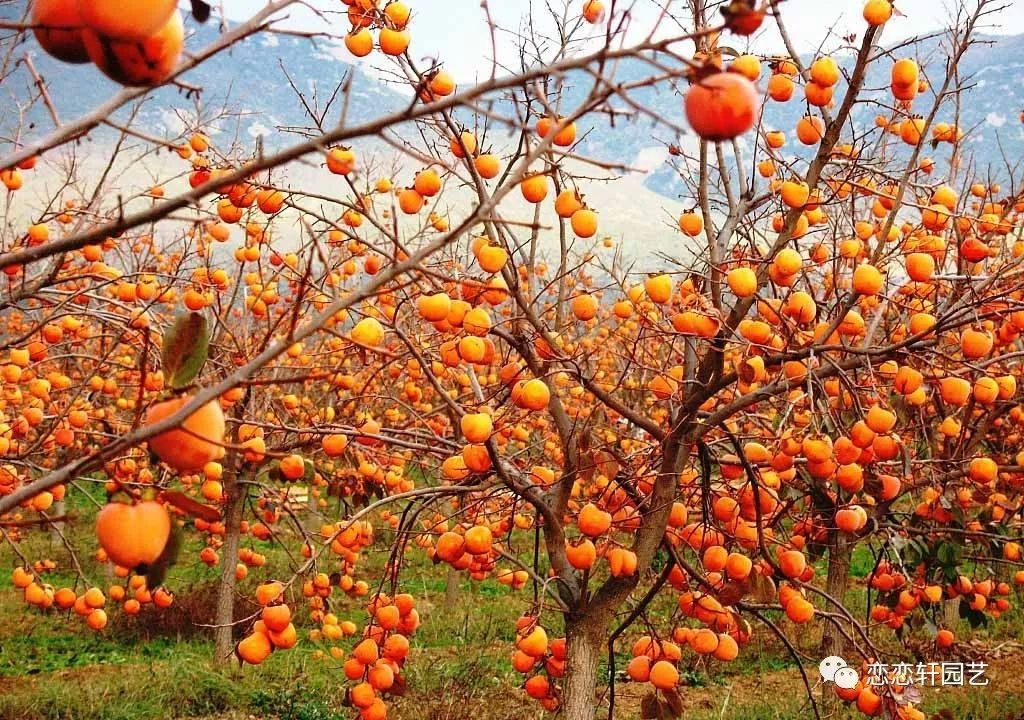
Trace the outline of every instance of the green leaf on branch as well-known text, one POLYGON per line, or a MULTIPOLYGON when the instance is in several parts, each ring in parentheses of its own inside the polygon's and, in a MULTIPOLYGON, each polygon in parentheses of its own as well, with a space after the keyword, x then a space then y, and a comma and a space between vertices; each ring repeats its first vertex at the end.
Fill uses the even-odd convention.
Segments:
POLYGON ((941 564, 948 567, 960 565, 961 555, 960 547, 954 543, 950 542, 941 542, 936 549, 936 557, 941 564))
POLYGON ((193 312, 180 315, 164 336, 161 354, 163 371, 168 387, 175 389, 181 389, 191 384, 200 372, 208 357, 210 339, 207 321, 200 313, 193 312))
POLYGON ((304 458, 304 474, 298 481, 307 484, 313 482, 316 474, 316 468, 314 462, 308 458, 304 458))

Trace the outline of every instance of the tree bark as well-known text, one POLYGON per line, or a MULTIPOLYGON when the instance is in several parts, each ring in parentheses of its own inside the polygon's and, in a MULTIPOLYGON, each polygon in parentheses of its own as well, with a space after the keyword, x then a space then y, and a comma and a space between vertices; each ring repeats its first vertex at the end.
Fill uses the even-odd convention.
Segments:
POLYGON ((215 628, 214 664, 226 664, 231 661, 234 645, 233 631, 235 592, 237 582, 235 573, 239 555, 240 535, 240 527, 248 494, 248 483, 239 482, 239 474, 233 469, 229 469, 225 474, 224 491, 228 499, 224 514, 225 534, 220 554, 220 581, 218 587, 214 622, 215 628))
MULTIPOLYGON (((66 513, 66 503, 63 499, 54 503, 49 513, 50 517, 63 517, 66 513)), ((62 542, 60 533, 64 528, 64 522, 56 522, 52 524, 51 533, 51 541, 55 543, 62 542)))
POLYGON ((458 570, 453 567, 449 566, 447 574, 445 592, 445 607, 450 611, 455 607, 459 599, 461 574, 458 570))
MULTIPOLYGON (((852 545, 839 530, 833 530, 829 542, 829 556, 826 583, 826 592, 838 601, 843 602, 848 585, 849 571, 852 554, 852 545)), ((826 621, 824 625, 820 653, 821 659, 833 656, 845 657, 845 639, 836 626, 826 621)), ((834 691, 834 686, 824 685, 822 693, 822 706, 827 713, 832 713, 839 708, 841 701, 834 691)), ((852 657, 848 662, 855 662, 852 657)))
POLYGON ((602 629, 596 618, 585 618, 578 620, 567 620, 566 625, 567 653, 565 678, 562 697, 562 710, 565 720, 593 720, 596 714, 597 706, 596 694, 598 665, 603 651, 602 638, 602 629))
MULTIPOLYGON (((852 544, 838 531, 833 531, 830 539, 828 567, 826 583, 826 592, 838 601, 843 603, 847 591, 850 565, 852 554, 852 544)), ((843 657, 845 638, 832 623, 825 623, 821 648, 822 658, 835 655, 843 657)))

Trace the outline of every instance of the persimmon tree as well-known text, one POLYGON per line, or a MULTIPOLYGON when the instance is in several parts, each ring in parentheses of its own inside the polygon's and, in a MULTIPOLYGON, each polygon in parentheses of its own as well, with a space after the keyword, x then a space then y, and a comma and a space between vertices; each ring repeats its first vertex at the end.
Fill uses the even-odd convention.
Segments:
MULTIPOLYGON (((20 122, 0 159, 8 209, 0 260, 6 278, 0 531, 19 560, 12 577, 29 604, 50 612, 71 611, 102 631, 113 600, 127 615, 174 602, 163 582, 181 531, 205 538, 200 560, 219 569, 215 656, 256 663, 299 642, 325 643, 352 684, 346 699, 365 720, 385 717, 420 619, 401 577, 410 552, 525 594, 512 661, 530 697, 574 720, 614 714, 616 677, 650 685, 644 717, 680 714, 679 666, 691 655, 729 663, 757 631, 775 635, 797 658, 816 716, 820 697, 794 645, 794 626, 822 623, 825 653, 867 663, 888 657, 883 635, 924 633, 940 652, 956 642, 946 619, 951 602, 973 626, 1009 610, 1012 583, 1020 584, 1021 409, 1018 392, 1023 199, 1019 176, 992 178, 972 164, 957 118, 970 84, 957 67, 995 7, 984 1, 955 10, 938 57, 920 64, 911 41, 890 48, 883 36, 895 8, 886 0, 869 0, 856 38, 828 38, 816 58, 800 57, 788 35, 785 5, 670 3, 643 28, 627 4, 589 0, 538 13, 515 37, 516 64, 494 62, 486 80, 461 88, 442 64, 424 67, 414 53, 416 17, 403 2, 348 1, 344 20, 323 13, 323 30, 355 57, 377 56, 407 92, 408 106, 368 122, 328 124, 313 108, 301 141, 275 149, 229 147, 199 121, 175 138, 119 122, 111 114, 165 83, 196 94, 186 74, 252 34, 281 32, 281 0, 190 52, 180 12, 162 2, 126 19, 114 3, 32 2, 20 22, 4 22, 6 82, 32 88, 23 107, 42 106, 53 125, 44 132, 20 122), (630 164, 586 155, 585 132, 597 124, 673 136, 667 152, 692 207, 673 224, 678 251, 665 258, 625 252, 601 233, 601 208, 588 206, 585 188, 630 164), (20 550, 24 535, 75 521, 53 506, 91 482, 104 482, 110 498, 95 519, 99 549, 68 547, 79 580, 74 587, 51 588, 46 564, 20 550), (62 122, 31 59, 36 44, 62 61, 91 63, 127 88, 79 119, 62 122), (80 178, 74 142, 106 125, 119 138, 106 173, 80 178), (850 557, 858 545, 875 557, 867 619, 846 606, 850 557), (147 187, 116 187, 110 175, 119 162, 146 163, 158 180, 147 187), (293 560, 290 577, 267 577, 255 540, 282 546, 293 560), (382 577, 361 576, 360 551, 385 544, 391 553, 382 577), (81 551, 114 563, 121 581, 103 593, 81 551), (38 162, 62 177, 58 191, 29 199, 38 162), (365 627, 339 621, 332 609, 347 598, 367 607, 365 627), (313 163, 325 183, 291 182, 287 171, 313 163), (657 110, 650 91, 679 95, 675 113, 657 110), (793 128, 767 125, 789 106, 800 108, 793 128), (676 608, 668 620, 647 610, 666 595, 676 608), (308 605, 308 635, 292 622, 297 605, 308 605), (235 617, 235 596, 252 597, 252 614, 235 617), (295 484, 309 488, 310 508, 296 508, 295 484), (877 116, 870 127, 853 121, 862 108, 877 116), (632 650, 622 677, 614 650, 632 650)), ((825 690, 869 715, 925 717, 900 684, 825 690)), ((497 51, 505 40, 484 5, 481 20, 497 51)))

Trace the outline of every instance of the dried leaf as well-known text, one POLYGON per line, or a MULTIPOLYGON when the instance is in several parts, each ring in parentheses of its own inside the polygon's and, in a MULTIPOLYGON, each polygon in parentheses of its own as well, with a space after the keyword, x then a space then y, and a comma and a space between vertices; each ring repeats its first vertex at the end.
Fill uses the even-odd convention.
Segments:
POLYGON ((682 716, 684 709, 683 701, 677 690, 671 689, 663 692, 666 703, 666 706, 669 711, 672 718, 679 718, 682 716))
POLYGON ((387 694, 398 697, 401 697, 405 695, 407 691, 407 684, 404 676, 396 673, 392 686, 387 690, 387 694))
POLYGON ((741 584, 734 582, 727 582, 717 594, 717 600, 724 606, 732 606, 741 601, 745 594, 744 588, 741 584))
POLYGON ((611 452, 600 450, 594 451, 594 463, 599 473, 610 479, 615 478, 621 468, 615 456, 611 452))
POLYGON ((162 368, 169 388, 178 389, 188 386, 197 377, 208 357, 209 345, 209 335, 207 322, 204 316, 198 313, 193 312, 180 315, 171 328, 164 336, 162 351, 162 368))
POLYGON ((579 474, 586 483, 592 482, 595 476, 595 469, 596 461, 593 452, 582 456, 583 460, 579 470, 579 474))
POLYGON ((591 448, 592 440, 591 434, 589 431, 581 432, 577 445, 581 454, 588 454, 591 448))
POLYGON ((652 692, 644 697, 641 701, 640 706, 640 716, 641 720, 658 720, 660 713, 660 703, 655 693, 652 692))
POLYGON ((768 603, 773 601, 776 597, 777 591, 774 581, 770 578, 756 571, 749 576, 750 586, 749 593, 754 601, 761 603, 768 603))

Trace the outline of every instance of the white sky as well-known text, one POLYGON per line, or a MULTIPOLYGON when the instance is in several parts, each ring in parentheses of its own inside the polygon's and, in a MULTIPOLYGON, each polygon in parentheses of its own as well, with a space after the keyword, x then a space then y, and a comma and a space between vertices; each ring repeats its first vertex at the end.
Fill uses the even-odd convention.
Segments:
MULTIPOLYGON (((480 0, 405 0, 412 10, 413 56, 437 58, 462 81, 472 80, 476 74, 489 74, 492 49, 480 0)), ((863 0, 786 0, 779 7, 790 34, 800 52, 811 51, 823 43, 826 48, 838 44, 837 36, 863 32, 865 25, 862 15, 863 0), (828 41, 827 30, 833 25, 836 35, 828 41)), ((895 4, 905 16, 895 16, 886 24, 883 42, 891 42, 947 26, 955 0, 896 0, 895 4)), ((533 5, 536 24, 544 28, 542 20, 547 3, 561 10, 568 3, 569 11, 578 16, 585 0, 490 0, 491 13, 499 27, 515 32, 533 5)), ((1007 8, 992 17, 983 30, 989 34, 1012 34, 1024 26, 1024 0, 1004 0, 1007 8)), ((648 33, 659 14, 659 4, 654 0, 615 0, 619 9, 634 3, 635 10, 631 31, 639 37, 648 33)), ((263 0, 221 0, 226 11, 232 19, 242 19, 264 5, 263 0)), ((779 51, 782 47, 770 18, 764 23, 768 30, 753 41, 752 50, 765 52, 779 51)), ((289 24, 295 27, 323 29, 323 21, 301 6, 292 6, 289 24)), ((499 58, 512 63, 515 58, 512 35, 505 33, 498 47, 499 58)), ((338 0, 308 0, 316 7, 337 13, 346 7, 338 0)), ((749 48, 743 38, 725 37, 722 42, 743 51, 749 48)), ((689 0, 661 0, 682 15, 689 0)), ((339 34, 347 29, 348 23, 340 13, 332 16, 339 34)), ((673 27, 664 20, 663 33, 672 33, 673 27)), ((367 60, 380 63, 375 53, 367 60)), ((963 0, 972 7, 976 0, 963 0)), ((613 0, 604 0, 609 8, 613 0)))

